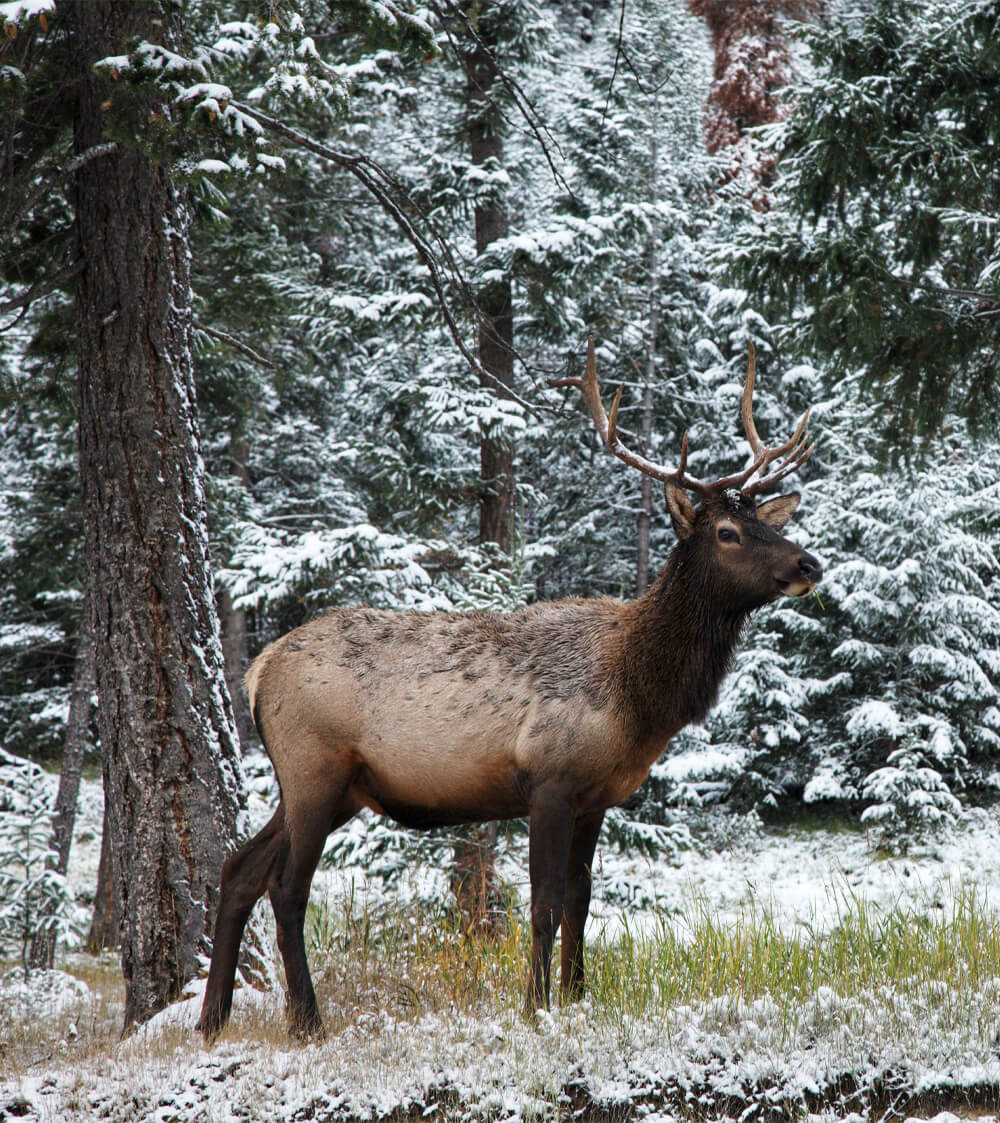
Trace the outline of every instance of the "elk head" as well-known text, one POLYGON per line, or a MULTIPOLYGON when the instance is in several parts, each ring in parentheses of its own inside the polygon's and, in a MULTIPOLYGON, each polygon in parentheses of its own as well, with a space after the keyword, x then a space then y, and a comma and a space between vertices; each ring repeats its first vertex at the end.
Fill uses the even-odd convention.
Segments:
POLYGON ((678 562, 694 574, 701 573, 710 585, 715 599, 740 614, 782 596, 801 596, 810 592, 823 576, 820 562, 780 534, 799 505, 800 495, 794 492, 758 504, 757 497, 777 484, 807 461, 814 449, 807 436, 808 409, 789 440, 771 449, 760 438, 751 412, 755 376, 755 354, 752 342, 741 410, 744 429, 755 459, 739 472, 710 483, 687 475, 688 439, 683 435, 679 468, 671 470, 630 450, 620 439, 616 422, 623 388, 617 391, 609 416, 604 409, 597 380, 594 344, 589 340, 585 377, 551 381, 552 386, 572 385, 581 390, 603 444, 619 459, 662 483, 671 520, 679 540, 678 562), (700 497, 699 507, 692 505, 688 491, 700 497))

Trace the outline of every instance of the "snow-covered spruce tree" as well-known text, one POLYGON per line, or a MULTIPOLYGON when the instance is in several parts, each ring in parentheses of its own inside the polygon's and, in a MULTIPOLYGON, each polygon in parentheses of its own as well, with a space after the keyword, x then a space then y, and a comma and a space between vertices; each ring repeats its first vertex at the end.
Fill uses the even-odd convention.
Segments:
POLYGON ((944 828, 955 822, 961 813, 961 804, 948 789, 938 771, 925 765, 921 750, 912 742, 890 753, 885 766, 871 773, 865 780, 863 798, 874 801, 862 812, 861 821, 873 827, 879 844, 892 851, 905 853, 911 845, 919 842, 929 835, 939 835, 944 828))
POLYGON ((64 874, 53 868, 50 849, 52 825, 51 786, 41 768, 32 762, 0 749, 0 954, 18 956, 27 976, 32 965, 29 956, 31 944, 41 936, 54 943, 80 933, 80 914, 64 874))
POLYGON ((945 0, 876 0, 846 17, 803 31, 813 65, 794 93, 793 112, 769 137, 781 164, 773 210, 756 232, 746 231, 735 255, 743 279, 774 323, 787 317, 802 348, 823 355, 835 376, 859 370, 872 393, 871 424, 903 441, 937 432, 949 411, 965 417, 977 432, 989 433, 999 406, 1000 246, 996 217, 1000 204, 1000 167, 995 157, 1000 138, 996 100, 1000 71, 996 4, 991 1, 954 5, 945 0))
MULTIPOLYGON (((506 414, 494 402, 493 387, 480 387, 443 344, 440 320, 429 315, 444 294, 460 319, 465 313, 458 289, 437 293, 383 201, 378 202, 330 152, 388 150, 395 135, 400 152, 427 144, 428 122, 408 123, 416 68, 390 39, 373 46, 369 35, 346 33, 327 58, 289 52, 307 61, 278 65, 280 31, 258 33, 250 26, 236 66, 227 69, 210 50, 206 54, 216 77, 261 78, 253 103, 308 131, 308 144, 286 146, 287 172, 253 188, 259 220, 234 205, 232 221, 207 236, 224 274, 251 277, 250 302, 265 312, 269 335, 256 349, 276 366, 273 375, 232 351, 224 364, 256 390, 246 410, 234 409, 217 431, 220 462, 241 463, 239 473, 218 474, 226 508, 223 582, 241 607, 274 612, 273 635, 326 605, 357 600, 411 607, 469 603, 463 569, 493 604, 504 583, 518 601, 517 580, 482 582, 487 556, 463 550, 480 428, 506 414), (318 224, 304 206, 326 194, 335 199, 318 224)), ((178 95, 199 120, 226 120, 215 85, 182 86, 178 95)), ((390 189, 404 200, 410 168, 405 162, 390 189)), ((428 206, 427 184, 413 185, 414 215, 428 206)), ((303 4, 292 34, 302 42, 311 9, 303 4)), ((229 315, 228 301, 208 295, 213 319, 229 315)), ((215 332, 209 340, 215 365, 228 344, 215 332)), ((260 337, 251 312, 244 340, 260 337)), ((238 147, 229 160, 233 173, 244 159, 238 147)), ((413 168, 428 173, 423 159, 413 158, 413 168)), ((233 129, 251 128, 239 115, 233 129)), ((469 223, 465 243, 474 244, 469 223)))
MULTIPOLYGON (((731 779, 744 802, 800 796, 806 800, 865 800, 866 778, 884 766, 889 755, 907 744, 957 793, 970 798, 997 790, 996 751, 1000 741, 1000 619, 990 591, 1000 567, 1000 447, 975 442, 956 420, 931 464, 888 467, 879 461, 871 441, 859 441, 859 421, 866 407, 855 380, 842 384, 838 398, 819 405, 813 420, 819 444, 797 534, 825 562, 824 582, 809 605, 777 604, 749 633, 719 707, 706 724, 707 737, 718 746, 727 746, 741 769, 731 779)), ((787 376, 806 383, 819 381, 814 370, 799 366, 787 376)))
POLYGON ((995 116, 984 109, 982 75, 996 70, 998 55, 987 4, 958 8, 922 3, 878 3, 844 23, 805 32, 816 64, 797 91, 789 120, 768 133, 780 161, 770 211, 739 231, 726 254, 757 304, 775 320, 773 338, 791 379, 810 386, 823 428, 801 521, 812 535, 808 545, 829 564, 819 606, 791 615, 781 606, 770 617, 779 627, 768 644, 756 630, 714 728, 721 738, 724 726, 750 762, 743 785, 749 798, 800 790, 806 798, 862 798, 863 784, 905 740, 959 793, 993 789, 997 718, 997 616, 988 591, 997 569, 995 439, 974 436, 991 414, 995 389, 996 225, 981 219, 996 195, 995 116), (911 458, 916 433, 925 434, 922 457, 911 458), (968 427, 947 411, 967 414, 968 427), (792 659, 777 656, 777 640, 792 659))
POLYGON ((72 675, 73 649, 83 591, 80 506, 74 417, 68 401, 72 388, 64 371, 37 356, 24 358, 25 341, 7 341, 8 352, 21 368, 16 382, 12 381, 0 411, 0 472, 5 480, 0 509, 0 723, 8 750, 39 761, 57 758, 61 746, 72 675))
MULTIPOLYGON (((705 310, 711 298, 697 241, 706 232, 710 168, 699 141, 700 104, 709 80, 702 30, 681 4, 629 5, 619 38, 618 18, 597 20, 587 46, 565 31, 556 45, 567 62, 539 83, 539 111, 559 128, 562 179, 536 171, 530 187, 534 204, 504 249, 515 274, 519 337, 560 374, 578 372, 587 333, 597 340, 599 375, 608 395, 625 382, 620 421, 655 458, 670 460, 679 450, 681 432, 713 414, 712 392, 721 381, 717 348, 699 345, 711 335, 705 310), (717 368, 700 386, 706 366, 717 368)), ((670 540, 659 491, 601 451, 581 403, 572 395, 559 399, 563 416, 532 428, 524 451, 544 498, 528 520, 540 557, 533 569, 540 596, 598 591, 631 596, 666 555, 670 540)), ((716 442, 696 441, 703 464, 716 442)))

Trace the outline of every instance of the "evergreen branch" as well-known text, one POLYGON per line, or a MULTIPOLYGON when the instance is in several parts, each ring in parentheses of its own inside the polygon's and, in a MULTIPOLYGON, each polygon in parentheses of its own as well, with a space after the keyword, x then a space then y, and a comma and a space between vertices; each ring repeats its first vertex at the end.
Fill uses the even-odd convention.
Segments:
POLYGON ((259 365, 271 370, 276 369, 276 365, 256 351, 246 343, 231 335, 218 329, 201 324, 196 322, 195 329, 229 346, 243 354, 259 365))
MULTIPOLYGON (((468 17, 453 0, 443 0, 448 8, 463 24, 468 35, 478 48, 483 51, 490 60, 498 77, 507 90, 539 146, 555 180, 574 202, 578 202, 575 192, 557 167, 542 132, 547 134, 558 152, 562 156, 558 141, 553 137, 528 96, 500 63, 495 53, 476 31, 468 17)), ((439 5, 435 3, 431 5, 438 13, 438 17, 445 23, 439 5)), ((456 46, 456 52, 464 61, 464 53, 456 46)))
MULTIPOLYGON (((552 407, 528 402, 486 369, 464 341, 445 294, 445 282, 438 257, 431 243, 406 215, 402 204, 393 197, 394 192, 402 196, 404 203, 426 219, 419 207, 389 171, 370 157, 333 148, 248 105, 231 101, 232 106, 279 136, 332 162, 353 174, 396 223, 413 246, 428 271, 439 306, 453 341, 474 372, 482 379, 537 418, 540 410, 548 410, 552 407)), ((462 276, 442 238, 435 234, 434 239, 442 249, 442 255, 455 281, 470 298, 470 304, 476 307, 469 285, 462 276)))
MULTIPOLYGON (((884 266, 880 266, 884 273, 897 284, 911 288, 916 288, 937 294, 975 300, 995 307, 1000 301, 1000 293, 988 293, 980 290, 943 286, 933 282, 917 280, 901 277, 893 273, 884 266)), ((992 308, 987 310, 987 314, 992 314, 996 310, 992 308)))
MULTIPOLYGON (((80 273, 85 265, 85 261, 81 258, 62 269, 47 281, 38 282, 20 296, 0 303, 0 314, 4 314, 15 309, 26 308, 35 301, 62 287, 65 283, 80 273)), ((8 329, 13 325, 9 325, 0 328, 0 332, 8 329)))

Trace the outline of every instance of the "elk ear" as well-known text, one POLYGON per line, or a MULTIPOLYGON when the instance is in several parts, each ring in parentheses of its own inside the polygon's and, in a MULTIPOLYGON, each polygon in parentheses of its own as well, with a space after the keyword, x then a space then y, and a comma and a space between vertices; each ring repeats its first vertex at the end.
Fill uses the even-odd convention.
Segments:
POLYGON ((755 512, 758 520, 778 531, 782 530, 790 520, 799 505, 801 497, 800 493, 795 492, 774 498, 760 505, 755 512))
POLYGON ((693 531, 695 518, 695 511, 685 491, 673 483, 664 482, 664 490, 666 501, 674 529, 679 539, 683 539, 689 536, 693 531))

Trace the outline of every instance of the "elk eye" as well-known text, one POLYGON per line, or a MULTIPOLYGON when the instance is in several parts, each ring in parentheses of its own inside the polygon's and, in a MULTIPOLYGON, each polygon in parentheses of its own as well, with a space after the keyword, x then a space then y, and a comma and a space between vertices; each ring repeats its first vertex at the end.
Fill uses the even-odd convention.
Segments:
POLYGON ((721 527, 718 532, 719 541, 730 542, 739 542, 739 536, 736 531, 728 527, 721 527))

